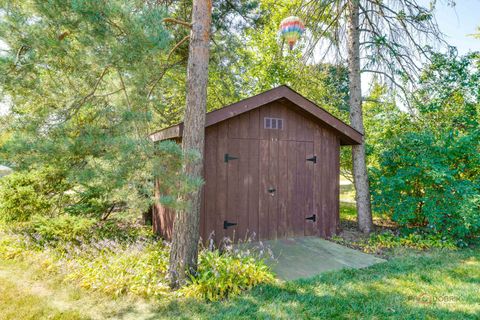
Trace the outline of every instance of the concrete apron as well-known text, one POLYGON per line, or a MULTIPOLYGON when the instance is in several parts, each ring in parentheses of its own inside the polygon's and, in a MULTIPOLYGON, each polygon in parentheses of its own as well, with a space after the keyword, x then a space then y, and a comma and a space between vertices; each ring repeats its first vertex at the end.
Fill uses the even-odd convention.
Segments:
POLYGON ((272 250, 274 259, 268 259, 267 262, 272 268, 279 279, 286 280, 293 280, 312 277, 319 274, 327 271, 338 270, 345 268, 362 268, 370 266, 377 263, 385 262, 385 260, 317 237, 300 237, 277 240, 263 241, 263 246, 270 248, 272 250))

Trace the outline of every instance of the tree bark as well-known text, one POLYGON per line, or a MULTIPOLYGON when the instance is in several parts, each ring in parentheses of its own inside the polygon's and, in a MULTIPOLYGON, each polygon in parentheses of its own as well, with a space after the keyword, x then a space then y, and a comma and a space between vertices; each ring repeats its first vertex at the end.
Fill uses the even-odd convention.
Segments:
MULTIPOLYGON (((362 113, 361 85, 360 62, 359 2, 360 0, 349 0, 347 11, 347 38, 349 82, 349 89, 350 95, 349 99, 350 109, 350 118, 352 127, 364 134, 363 118, 362 113)), ((369 233, 373 230, 369 185, 366 163, 365 146, 363 142, 361 145, 356 145, 352 147, 352 156, 354 183, 356 191, 357 219, 359 229, 364 233, 369 233)))
MULTIPOLYGON (((184 152, 194 150, 200 154, 198 161, 188 162, 184 165, 184 170, 187 175, 194 177, 201 177, 203 168, 203 161, 207 88, 208 74, 209 50, 212 5, 211 0, 193 0, 192 19, 187 72, 187 91, 182 148, 184 152)), ((183 285, 188 274, 196 272, 198 257, 199 225, 200 219, 201 195, 202 189, 200 188, 194 192, 185 196, 182 200, 189 203, 187 210, 178 210, 175 215, 170 256, 170 266, 169 271, 171 288, 177 288, 183 285)))

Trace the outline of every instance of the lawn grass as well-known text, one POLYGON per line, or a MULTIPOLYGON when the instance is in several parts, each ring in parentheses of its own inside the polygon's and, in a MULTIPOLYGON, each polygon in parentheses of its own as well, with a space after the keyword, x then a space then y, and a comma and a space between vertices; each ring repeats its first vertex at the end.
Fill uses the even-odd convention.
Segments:
POLYGON ((326 273, 311 279, 259 287, 240 297, 227 302, 214 304, 188 303, 174 303, 166 309, 159 310, 164 318, 175 317, 187 319, 193 317, 204 319, 355 319, 363 318, 372 319, 477 319, 480 312, 480 255, 478 250, 466 250, 455 252, 436 252, 420 256, 415 255, 393 259, 385 263, 361 270, 348 270, 326 273))
MULTIPOLYGON (((22 283, 20 279, 23 278, 21 274, 17 274, 18 277, 11 277, 11 273, 5 271, 0 268, 0 320, 21 319, 70 319, 84 319, 77 310, 62 310, 52 305, 38 289, 31 286, 27 287, 27 283, 22 283)), ((6 266, 3 262, 0 266, 6 266)))
POLYGON ((348 270, 326 273, 311 279, 260 286, 228 301, 213 303, 207 303, 193 299, 161 299, 154 301, 129 300, 125 297, 103 301, 87 292, 78 294, 68 307, 68 311, 62 311, 52 307, 56 295, 61 296, 65 288, 60 284, 55 287, 49 286, 50 292, 44 296, 22 287, 22 276, 15 277, 10 275, 7 279, 1 276, 6 263, 0 263, 0 303, 8 307, 0 309, 0 319, 23 319, 77 319, 81 318, 166 319, 308 319, 316 318, 335 319, 365 318, 370 319, 383 319, 387 318, 404 319, 477 319, 480 312, 480 249, 466 249, 454 251, 441 250, 420 254, 416 253, 394 258, 385 263, 359 270, 348 270))

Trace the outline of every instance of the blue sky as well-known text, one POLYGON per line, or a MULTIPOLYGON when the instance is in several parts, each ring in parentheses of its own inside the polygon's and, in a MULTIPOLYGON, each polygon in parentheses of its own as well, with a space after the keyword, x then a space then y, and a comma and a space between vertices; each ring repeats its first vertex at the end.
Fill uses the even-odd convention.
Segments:
MULTIPOLYGON (((440 29, 446 36, 446 40, 448 43, 457 47, 460 54, 464 54, 470 51, 480 51, 480 40, 467 35, 475 33, 480 24, 480 0, 456 0, 456 5, 454 8, 450 7, 446 4, 446 0, 438 0, 438 7, 435 15, 440 29)), ((428 3, 429 1, 425 0, 420 2, 428 3)))

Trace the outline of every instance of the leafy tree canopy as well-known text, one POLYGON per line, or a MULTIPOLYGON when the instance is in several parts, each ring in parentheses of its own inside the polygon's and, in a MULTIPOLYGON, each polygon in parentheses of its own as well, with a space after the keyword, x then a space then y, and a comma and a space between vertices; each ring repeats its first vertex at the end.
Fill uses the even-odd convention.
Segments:
POLYGON ((445 55, 435 54, 431 64, 423 72, 420 79, 419 88, 414 94, 415 115, 411 117, 410 124, 393 136, 385 136, 380 142, 386 144, 380 155, 377 167, 372 168, 374 206, 376 210, 387 214, 404 227, 414 227, 430 233, 438 233, 458 240, 461 245, 479 233, 480 226, 480 73, 478 68, 479 54, 472 54, 462 57, 457 57, 455 51, 445 55))

